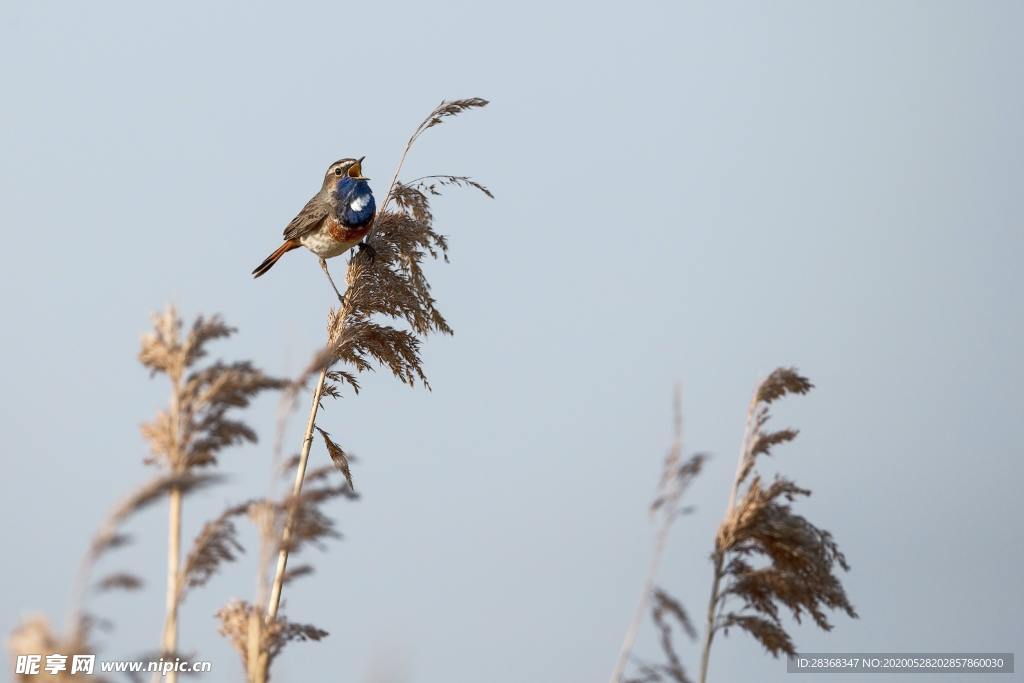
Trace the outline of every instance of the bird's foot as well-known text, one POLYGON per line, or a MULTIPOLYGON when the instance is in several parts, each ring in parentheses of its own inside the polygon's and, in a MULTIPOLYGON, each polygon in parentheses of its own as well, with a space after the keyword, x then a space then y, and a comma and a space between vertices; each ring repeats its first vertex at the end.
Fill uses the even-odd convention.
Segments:
POLYGON ((359 250, 359 254, 365 254, 368 260, 371 264, 375 261, 376 255, 376 250, 369 244, 365 241, 361 241, 356 245, 359 250))

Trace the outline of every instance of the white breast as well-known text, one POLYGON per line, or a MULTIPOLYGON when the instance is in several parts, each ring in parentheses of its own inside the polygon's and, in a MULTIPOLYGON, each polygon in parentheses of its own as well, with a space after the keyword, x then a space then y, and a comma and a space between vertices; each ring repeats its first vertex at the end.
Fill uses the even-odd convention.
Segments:
POLYGON ((300 243, 319 257, 324 258, 331 258, 339 255, 347 251, 359 241, 358 239, 347 242, 339 242, 330 237, 326 230, 316 230, 300 238, 300 243))

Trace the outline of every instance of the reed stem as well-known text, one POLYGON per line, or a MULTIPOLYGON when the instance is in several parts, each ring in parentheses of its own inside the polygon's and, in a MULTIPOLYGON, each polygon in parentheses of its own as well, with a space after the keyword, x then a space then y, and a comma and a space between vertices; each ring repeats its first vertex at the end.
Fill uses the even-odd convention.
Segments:
POLYGON ((651 558, 643 585, 643 589, 632 619, 627 629, 617 662, 609 683, 620 683, 633 649, 642 621, 654 589, 654 584, 664 551, 667 545, 670 530, 677 513, 676 507, 683 492, 684 485, 677 482, 671 485, 675 487, 670 491, 665 488, 676 476, 672 469, 682 457, 682 406, 681 388, 678 384, 675 389, 673 405, 674 427, 674 438, 670 452, 666 460, 665 469, 662 475, 662 485, 658 495, 663 496, 660 510, 661 522, 656 534, 651 558))
MULTIPOLYGON (((301 493, 313 438, 313 433, 328 370, 326 366, 321 371, 313 392, 311 408, 304 435, 290 501, 282 534, 276 569, 271 588, 265 620, 266 627, 272 625, 277 619, 289 554, 289 547, 291 542, 298 500, 301 493)), ((260 652, 256 674, 256 683, 265 683, 269 663, 268 652, 264 650, 260 652)))
POLYGON ((636 641, 640 626, 654 588, 655 579, 667 541, 672 519, 669 515, 665 515, 662 524, 657 533, 655 544, 643 586, 643 590, 632 620, 628 626, 615 668, 610 679, 610 683, 620 683, 636 641))
MULTIPOLYGON (((702 653, 699 683, 706 683, 711 648, 716 630, 716 613, 719 609, 721 597, 719 592, 723 575, 724 555, 716 538, 714 557, 714 572, 706 619, 706 627, 702 653)), ((747 462, 751 455, 750 451, 756 423, 756 412, 758 401, 756 392, 749 405, 743 440, 732 485, 724 519, 730 519, 735 506, 741 479, 747 462)))
MULTIPOLYGON (((169 493, 168 544, 166 611, 165 623, 161 639, 161 654, 169 655, 177 651, 178 643, 178 622, 177 618, 180 586, 179 574, 180 570, 182 502, 183 495, 180 488, 174 487, 169 493)), ((183 440, 180 399, 181 395, 181 371, 176 371, 168 374, 172 384, 172 391, 170 401, 170 418, 172 426, 172 441, 171 455, 172 469, 177 472, 184 469, 183 440)), ((165 678, 168 683, 177 683, 177 672, 171 670, 165 678)))
MULTIPOLYGON (((182 491, 178 488, 173 488, 169 494, 168 559, 166 606, 166 618, 161 643, 161 651, 165 654, 176 652, 178 630, 177 617, 179 598, 179 581, 181 537, 182 491)), ((164 679, 170 683, 175 683, 177 679, 176 671, 169 671, 164 679)))
MULTIPOLYGON (((330 363, 326 363, 321 370, 313 393, 312 402, 297 466, 295 480, 283 530, 276 569, 270 592, 263 628, 271 627, 277 619, 293 531, 294 520, 308 462, 318 412, 330 363)), ((377 230, 377 220, 385 211, 391 200, 406 158, 416 140, 426 129, 435 124, 439 109, 435 111, 420 124, 406 143, 382 201, 377 210, 373 223, 364 239, 366 243, 371 242, 377 230)), ((258 662, 255 672, 249 671, 254 683, 266 683, 269 665, 269 653, 263 643, 255 643, 259 650, 258 662)), ((350 311, 344 298, 339 295, 341 309, 338 313, 344 322, 350 311)), ((336 293, 337 289, 326 266, 326 262, 321 260, 322 266, 336 293)), ((250 662, 255 630, 250 626, 250 662)), ((471 106, 483 106, 475 103, 471 106)))

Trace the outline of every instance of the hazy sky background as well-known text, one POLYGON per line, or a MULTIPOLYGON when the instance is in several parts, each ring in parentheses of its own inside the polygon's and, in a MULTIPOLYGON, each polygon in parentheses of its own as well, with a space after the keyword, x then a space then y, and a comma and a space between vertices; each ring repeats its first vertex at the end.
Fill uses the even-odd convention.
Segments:
MULTIPOLYGON (((331 631, 324 644, 292 644, 276 664, 275 680, 522 683, 606 681, 640 588, 652 537, 646 511, 671 434, 671 386, 683 382, 687 448, 715 455, 687 499, 699 511, 678 523, 659 581, 699 617, 708 601, 711 541, 727 497, 749 396, 758 378, 779 365, 796 365, 818 384, 814 393, 779 405, 776 424, 800 427, 801 437, 770 461, 815 493, 799 510, 835 535, 853 566, 845 583, 861 619, 837 618, 831 635, 805 625, 794 632, 803 651, 1024 651, 1021 466, 1022 219, 1024 215, 1024 5, 1010 2, 273 3, 7 3, 0 4, 0 213, 4 226, 2 357, 4 473, 0 513, 6 521, 0 632, 35 610, 63 619, 77 562, 97 524, 120 496, 148 477, 138 425, 166 402, 167 386, 149 377, 134 358, 151 311, 174 301, 186 316, 220 311, 241 333, 213 349, 225 359, 250 358, 272 373, 295 374, 321 342, 332 295, 312 255, 296 251, 258 282, 249 277, 337 157, 367 155, 365 170, 381 193, 409 131, 442 98, 486 96, 493 104, 427 133, 404 174, 469 173, 495 190, 495 202, 463 190, 436 202, 437 225, 452 238, 451 263, 429 268, 438 298, 457 335, 429 340, 424 351, 433 392, 407 389, 382 372, 364 377, 364 392, 330 404, 320 423, 362 459, 354 470, 362 501, 332 506, 346 540, 309 555, 318 573, 285 592, 287 616, 331 631)), ((139 542, 110 557, 102 569, 134 569, 150 582, 143 594, 99 598, 93 608, 116 622, 100 656, 125 657, 156 648, 162 623, 166 511, 161 505, 130 524, 139 542)), ((229 599, 253 594, 254 546, 245 558, 188 599, 183 609, 182 646, 214 661, 214 680, 240 680, 240 666, 211 615, 229 599)), ((222 455, 231 483, 186 501, 186 538, 226 505, 266 491, 276 401, 268 395, 248 415, 263 440, 222 455)), ((741 633, 715 643, 711 681, 786 681, 785 666, 741 633)), ((637 652, 654 655, 657 639, 645 629, 637 652)), ((695 673, 698 647, 686 644, 683 662, 695 673)), ((286 438, 298 446, 302 416, 293 418, 286 438)))

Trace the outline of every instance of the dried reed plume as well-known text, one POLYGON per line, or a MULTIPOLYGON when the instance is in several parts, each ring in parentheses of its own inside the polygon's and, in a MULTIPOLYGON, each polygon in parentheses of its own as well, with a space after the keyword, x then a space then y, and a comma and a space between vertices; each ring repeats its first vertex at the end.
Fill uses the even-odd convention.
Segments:
MULTIPOLYGON (((186 494, 217 482, 219 477, 212 474, 161 474, 139 487, 115 506, 102 523, 90 543, 81 562, 72 599, 72 608, 64 634, 56 633, 44 616, 29 617, 20 624, 11 635, 9 647, 12 658, 22 654, 59 653, 72 657, 76 654, 94 654, 99 650, 90 637, 98 629, 111 629, 110 622, 85 609, 89 594, 102 594, 115 590, 136 591, 142 587, 144 581, 136 575, 123 571, 114 571, 93 582, 92 576, 101 559, 111 552, 129 545, 131 539, 123 530, 123 526, 131 517, 155 503, 176 489, 186 494)), ((90 680, 105 680, 82 674, 71 675, 68 670, 54 676, 46 675, 47 680, 67 681, 90 680)), ((32 676, 19 676, 18 680, 32 680, 32 676)))
POLYGON ((640 598, 632 620, 627 629, 617 662, 610 679, 611 683, 621 683, 630 658, 643 616, 650 601, 654 601, 653 618, 661 634, 661 641, 668 663, 664 665, 656 665, 640 662, 638 666, 640 676, 628 680, 637 682, 658 681, 663 674, 680 683, 688 683, 682 666, 672 647, 671 624, 665 619, 672 615, 691 638, 696 635, 684 608, 663 590, 655 587, 655 581, 673 522, 687 510, 679 508, 682 497, 688 487, 699 474, 707 458, 705 454, 697 454, 683 460, 681 394, 677 386, 674 403, 674 440, 666 456, 655 497, 650 507, 651 516, 659 521, 654 539, 652 554, 640 598))
MULTIPOLYGON (((256 440, 255 430, 232 416, 230 411, 247 407, 254 397, 265 390, 283 388, 288 383, 267 375, 247 361, 228 363, 218 361, 201 367, 196 364, 207 355, 207 345, 212 341, 230 336, 235 330, 227 326, 219 316, 197 317, 187 334, 182 335, 182 322, 173 306, 160 313, 153 316, 154 330, 143 337, 138 360, 154 374, 165 374, 171 386, 169 406, 141 427, 143 435, 149 443, 151 454, 147 462, 163 467, 167 473, 161 489, 154 492, 155 498, 167 494, 169 501, 168 558, 165 624, 161 641, 161 651, 166 655, 177 651, 178 609, 187 588, 204 582, 204 568, 191 555, 183 573, 180 560, 182 507, 183 496, 192 488, 186 483, 195 479, 194 470, 215 465, 217 456, 226 447, 256 440)), ((230 552, 230 546, 214 544, 210 547, 221 554, 230 552)), ((217 541, 216 529, 212 529, 209 541, 217 541)), ((167 678, 172 683, 177 679, 172 671, 167 678)))
POLYGON ((324 520, 312 507, 303 505, 303 487, 315 430, 319 432, 331 458, 345 477, 348 490, 352 492, 352 477, 347 454, 316 421, 324 396, 338 397, 343 383, 359 392, 357 375, 377 365, 388 369, 402 382, 413 386, 418 382, 429 388, 419 351, 422 338, 431 333, 452 334, 451 329, 435 305, 422 265, 427 256, 447 259, 447 240, 434 230, 428 195, 438 195, 440 186, 472 186, 491 196, 486 187, 464 176, 429 176, 403 185, 398 179, 405 160, 415 141, 427 130, 464 111, 485 106, 487 100, 474 98, 442 102, 414 131, 405 146, 374 223, 365 241, 372 247, 373 259, 351 258, 346 275, 347 290, 339 309, 328 311, 327 345, 317 353, 302 377, 293 384, 284 404, 289 406, 309 378, 316 376, 309 415, 295 469, 295 477, 290 500, 267 516, 281 522, 276 565, 262 621, 254 619, 256 608, 245 603, 234 603, 221 612, 222 630, 242 652, 249 680, 263 683, 268 679, 270 662, 289 640, 322 637, 323 632, 290 624, 278 615, 283 588, 288 577, 288 558, 299 542, 322 527, 324 520), (387 210, 393 200, 399 211, 387 210), (339 362, 350 369, 334 369, 339 362))
MULTIPOLYGON (((794 643, 781 624, 780 608, 787 608, 798 622, 807 613, 820 628, 831 629, 824 610, 840 610, 855 618, 855 613, 835 572, 837 566, 847 571, 848 564, 829 534, 792 512, 790 502, 811 492, 780 476, 766 487, 755 470, 757 457, 770 454, 772 447, 795 439, 797 430, 765 431, 771 403, 789 394, 806 394, 813 385, 793 369, 779 368, 758 385, 749 407, 743 443, 725 517, 718 528, 713 555, 714 573, 701 658, 700 683, 706 682, 711 647, 716 633, 736 626, 752 635, 774 656, 795 654, 794 643)), ((664 590, 654 587, 654 578, 672 520, 682 512, 678 506, 684 489, 700 471, 706 457, 699 454, 682 463, 681 448, 681 421, 677 391, 675 441, 665 461, 659 491, 651 507, 652 514, 661 511, 661 521, 641 599, 628 631, 610 683, 691 682, 674 647, 673 632, 677 629, 694 640, 698 634, 682 605, 664 590), (654 664, 635 658, 637 674, 625 680, 623 676, 647 601, 653 601, 652 615, 666 663, 654 664)))
MULTIPOLYGON (((358 499, 348 482, 338 485, 329 483, 335 467, 328 465, 307 471, 305 488, 297 499, 290 496, 282 500, 259 499, 230 508, 207 526, 212 530, 207 536, 214 542, 204 541, 202 533, 191 555, 204 559, 202 576, 210 576, 222 562, 235 559, 234 550, 242 549, 236 538, 234 525, 224 521, 243 514, 255 524, 260 537, 259 592, 255 602, 233 600, 217 613, 221 623, 220 632, 228 638, 240 656, 248 681, 268 680, 270 665, 287 642, 322 639, 328 633, 314 625, 293 623, 279 615, 273 622, 266 623, 261 605, 266 600, 267 571, 274 556, 280 552, 285 524, 291 519, 292 532, 288 537, 287 551, 291 554, 298 553, 307 545, 321 547, 324 540, 341 537, 332 519, 321 510, 322 505, 337 498, 358 499)), ((296 566, 283 577, 284 584, 314 573, 309 564, 296 566)), ((289 470, 297 465, 297 457, 288 462, 289 470)))
POLYGON ((781 623, 780 610, 785 607, 798 623, 806 614, 824 631, 832 629, 824 611, 837 609, 856 619, 856 614, 835 572, 837 567, 848 570, 847 562, 829 532, 820 529, 803 517, 793 513, 791 504, 797 497, 810 495, 810 491, 781 476, 765 486, 755 468, 758 456, 770 455, 772 447, 795 439, 797 430, 765 431, 771 404, 789 394, 805 394, 814 386, 793 368, 778 368, 759 384, 749 405, 744 439, 725 516, 719 527, 712 556, 714 571, 702 653, 700 683, 706 682, 711 648, 716 633, 735 627, 748 632, 774 656, 795 654, 794 642, 781 623))
MULTIPOLYGON (((12 658, 11 671, 16 671, 15 663, 18 655, 43 655, 42 668, 46 666, 45 655, 51 653, 59 653, 68 657, 69 663, 75 655, 91 655, 97 651, 96 646, 90 641, 95 624, 89 619, 83 619, 65 636, 60 636, 53 631, 47 619, 41 615, 33 615, 23 620, 12 633, 9 640, 9 650, 12 658)), ((71 674, 69 664, 65 670, 52 674, 41 668, 39 674, 15 674, 14 680, 20 682, 25 681, 44 680, 56 683, 82 682, 87 681, 94 683, 108 683, 109 679, 103 677, 81 673, 71 674)))

